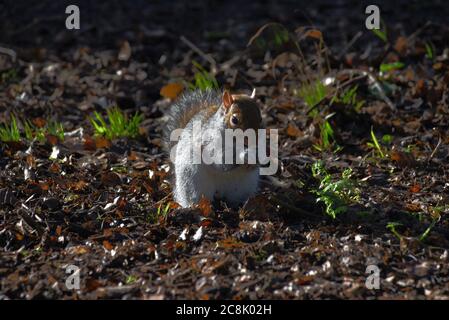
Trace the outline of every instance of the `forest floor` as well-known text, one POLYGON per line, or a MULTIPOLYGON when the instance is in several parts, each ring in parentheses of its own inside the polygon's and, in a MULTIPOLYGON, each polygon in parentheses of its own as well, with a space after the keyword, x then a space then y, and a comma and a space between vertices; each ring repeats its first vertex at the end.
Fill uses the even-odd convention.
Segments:
POLYGON ((383 28, 377 34, 365 28, 365 7, 358 1, 332 5, 323 0, 301 8, 294 3, 279 4, 275 1, 234 4, 215 1, 176 3, 138 1, 126 4, 121 1, 96 2, 80 1, 82 30, 72 31, 64 29, 65 2, 44 1, 31 7, 20 1, 6 1, 0 5, 0 128, 11 128, 15 116, 21 136, 15 141, 0 141, 0 299, 94 299, 98 298, 143 299, 449 299, 449 46, 448 5, 405 1, 381 6, 383 28), (160 141, 165 113, 178 92, 199 73, 194 60, 221 84, 236 92, 249 92, 256 87, 267 127, 279 130, 279 170, 275 175, 263 177, 259 195, 237 210, 222 205, 212 208, 206 203, 194 209, 179 209, 172 200, 171 171, 160 141), (144 116, 137 137, 110 139, 96 135, 89 119, 96 111, 106 117, 106 108, 116 105, 130 118, 136 111, 144 116), (74 290, 66 287, 67 267, 72 264, 80 269, 80 289, 74 290), (367 288, 367 266, 376 266, 380 272, 380 288, 367 288))

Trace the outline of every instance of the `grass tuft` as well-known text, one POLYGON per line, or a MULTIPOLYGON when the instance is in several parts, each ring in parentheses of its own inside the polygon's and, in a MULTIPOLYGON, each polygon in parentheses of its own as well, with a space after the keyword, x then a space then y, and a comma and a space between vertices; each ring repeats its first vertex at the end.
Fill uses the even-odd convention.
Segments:
MULTIPOLYGON (((316 81, 309 83, 303 85, 298 91, 298 96, 303 99, 306 105, 310 108, 314 107, 323 100, 325 99, 328 93, 328 89, 320 80, 316 80, 316 81)), ((318 111, 314 110, 316 114, 316 112, 318 111)))
POLYGON ((20 132, 17 124, 17 120, 13 114, 11 117, 11 123, 10 125, 4 124, 0 125, 0 140, 4 142, 16 142, 20 141, 20 132))
POLYGON ((107 122, 101 114, 95 111, 94 114, 95 118, 88 117, 95 131, 95 135, 104 136, 110 140, 123 137, 136 138, 139 134, 139 126, 143 119, 143 115, 136 113, 129 119, 126 114, 117 107, 114 107, 107 110, 107 122))
MULTIPOLYGON (((378 156, 382 159, 385 158, 385 155, 383 146, 381 146, 375 134, 374 133, 373 128, 371 128, 371 134, 372 142, 368 142, 367 145, 372 148, 376 151, 378 156)), ((386 139, 390 139, 389 136, 388 138, 384 138, 386 139)))
POLYGON ((203 91, 209 89, 219 89, 219 85, 218 82, 215 77, 211 74, 203 67, 198 63, 195 61, 192 62, 195 68, 194 80, 192 83, 188 83, 188 86, 190 90, 196 90, 198 89, 203 91))

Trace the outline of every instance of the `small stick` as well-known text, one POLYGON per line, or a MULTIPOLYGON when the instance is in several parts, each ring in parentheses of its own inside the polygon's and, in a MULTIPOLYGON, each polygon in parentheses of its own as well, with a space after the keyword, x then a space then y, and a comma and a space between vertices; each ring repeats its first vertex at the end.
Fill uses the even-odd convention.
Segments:
POLYGON ((0 54, 4 54, 10 56, 13 63, 14 61, 15 63, 17 56, 16 52, 12 49, 3 47, 0 47, 0 54))
POLYGON ((184 36, 180 36, 180 40, 182 41, 188 46, 195 52, 202 57, 211 64, 211 68, 213 73, 216 73, 216 63, 214 59, 208 54, 205 53, 184 36))
POLYGON ((363 34, 360 30, 349 42, 343 49, 339 55, 337 57, 338 60, 341 59, 341 58, 354 44, 363 34))
POLYGON ((278 198, 273 195, 271 195, 271 199, 277 204, 286 208, 289 210, 299 214, 307 216, 316 218, 317 216, 302 209, 294 206, 278 198))
POLYGON ((431 154, 428 159, 428 162, 430 162, 436 153, 440 146, 442 142, 441 136, 440 135, 439 140, 436 146, 431 154))

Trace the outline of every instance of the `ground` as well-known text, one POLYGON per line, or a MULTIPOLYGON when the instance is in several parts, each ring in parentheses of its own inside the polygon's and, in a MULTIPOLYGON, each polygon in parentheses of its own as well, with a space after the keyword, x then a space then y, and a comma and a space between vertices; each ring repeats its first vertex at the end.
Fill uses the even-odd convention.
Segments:
POLYGON ((43 128, 52 120, 63 124, 64 138, 47 133, 41 138, 0 141, 0 299, 93 299, 97 298, 142 299, 449 299, 449 137, 449 30, 447 22, 449 7, 437 2, 410 2, 380 3, 383 31, 377 35, 365 28, 365 4, 358 1, 301 3, 269 1, 245 3, 212 1, 164 2, 131 1, 77 2, 81 11, 81 30, 65 30, 66 2, 44 1, 34 5, 20 1, 4 1, 0 6, 1 51, 0 56, 0 123, 10 126, 13 114, 43 128), (179 88, 192 81, 195 71, 194 60, 215 76, 218 82, 234 91, 249 93, 255 87, 267 128, 279 129, 279 171, 262 179, 259 195, 238 209, 229 209, 223 203, 211 208, 207 202, 194 209, 179 209, 172 200, 171 169, 161 141, 164 116, 179 88), (88 118, 114 104, 131 117, 136 111, 144 116, 137 137, 109 139, 96 135, 88 118), (67 265, 80 268, 80 290, 66 287, 67 265), (367 288, 367 266, 376 266, 380 272, 380 289, 367 288), (315 92, 300 90, 323 79, 325 94, 314 100, 315 92))

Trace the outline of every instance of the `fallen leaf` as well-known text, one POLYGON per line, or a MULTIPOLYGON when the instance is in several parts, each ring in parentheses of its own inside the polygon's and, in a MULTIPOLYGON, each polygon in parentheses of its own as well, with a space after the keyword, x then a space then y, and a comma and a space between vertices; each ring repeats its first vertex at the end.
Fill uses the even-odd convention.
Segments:
POLYGON ((89 136, 84 136, 84 148, 85 150, 94 151, 96 150, 96 144, 94 140, 89 136))
POLYGON ((59 138, 57 136, 49 134, 46 135, 47 142, 51 145, 55 146, 59 142, 59 138))
POLYGON ((397 38, 394 48, 400 55, 404 55, 406 53, 408 45, 406 37, 401 36, 397 38))
POLYGON ((82 190, 87 186, 87 182, 83 181, 84 180, 81 180, 77 181, 73 181, 68 183, 69 190, 78 191, 82 190))
POLYGON ((116 186, 121 184, 121 180, 119 175, 117 173, 113 172, 108 172, 101 175, 101 180, 104 185, 112 187, 116 186))
POLYGON ((113 245, 109 242, 110 241, 104 240, 103 243, 104 248, 109 251, 111 251, 113 249, 113 245))
POLYGON ((391 160, 397 162, 399 166, 404 167, 411 167, 415 165, 415 160, 413 156, 413 155, 403 152, 395 150, 393 150, 391 154, 391 160))
POLYGON ((44 118, 38 117, 33 119, 32 118, 32 123, 38 128, 43 128, 46 124, 46 120, 44 118))
POLYGON ((179 94, 183 91, 184 87, 182 84, 178 83, 170 83, 166 85, 160 90, 160 95, 164 97, 165 98, 173 99, 177 98, 179 94))
POLYGON ((286 131, 288 136, 296 138, 297 137, 301 136, 302 134, 301 130, 299 130, 296 126, 296 125, 289 123, 289 124, 286 131))
POLYGON ((95 141, 95 145, 97 149, 105 148, 109 148, 111 145, 111 141, 105 138, 106 137, 98 136, 100 137, 96 137, 95 141))
POLYGON ((132 53, 131 47, 128 41, 124 41, 121 46, 120 49, 118 56, 118 59, 122 61, 127 61, 131 57, 131 53, 132 53))
POLYGON ((203 197, 202 197, 198 203, 198 205, 197 205, 200 210, 202 216, 206 217, 209 216, 212 210, 212 207, 210 202, 207 198, 203 197))
POLYGON ((310 29, 312 30, 308 30, 305 35, 306 35, 306 37, 314 38, 319 40, 322 39, 322 35, 321 31, 320 31, 316 29, 310 29))

